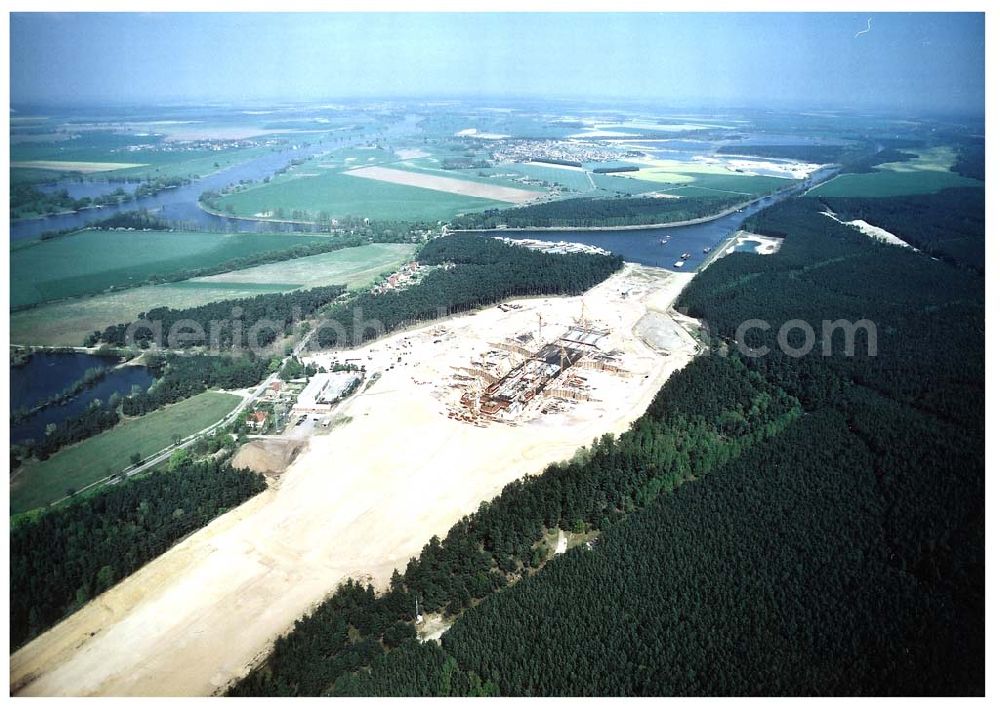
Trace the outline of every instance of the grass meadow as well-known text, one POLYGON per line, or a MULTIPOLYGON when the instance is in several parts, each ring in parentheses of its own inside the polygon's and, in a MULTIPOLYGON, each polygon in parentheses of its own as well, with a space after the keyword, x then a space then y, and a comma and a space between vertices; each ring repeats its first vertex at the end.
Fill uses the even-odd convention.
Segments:
POLYGON ((229 212, 229 206, 238 217, 253 217, 259 214, 278 216, 279 208, 289 218, 293 210, 301 210, 314 215, 324 211, 335 217, 353 216, 390 220, 447 220, 460 213, 510 206, 507 203, 351 176, 332 171, 316 174, 302 172, 296 177, 285 180, 278 180, 223 197, 219 202, 229 212))
POLYGON ((933 193, 952 187, 980 187, 984 185, 981 181, 961 176, 955 173, 935 170, 901 171, 880 169, 873 173, 857 174, 843 174, 811 190, 806 194, 812 197, 857 197, 874 198, 933 193))
POLYGON ((80 345, 89 333, 109 325, 131 321, 140 313, 157 306, 180 308, 203 305, 215 301, 336 284, 345 284, 350 288, 364 287, 412 257, 416 249, 414 245, 377 243, 209 276, 171 283, 141 287, 97 296, 67 300, 11 313, 10 335, 12 343, 36 345, 80 345))
POLYGON ((112 429, 60 450, 47 460, 27 462, 10 484, 10 506, 12 515, 36 508, 64 497, 69 489, 78 490, 129 466, 131 456, 137 452, 147 457, 170 445, 175 439, 192 434, 218 421, 240 402, 239 396, 224 393, 206 392, 139 417, 126 420, 112 429))
POLYGON ((151 277, 201 268, 210 268, 234 259, 245 258, 293 247, 331 241, 329 236, 289 234, 263 234, 245 233, 223 234, 191 232, 138 232, 88 230, 48 240, 16 244, 11 248, 11 306, 17 308, 37 303, 95 294, 109 290, 141 285, 151 277))

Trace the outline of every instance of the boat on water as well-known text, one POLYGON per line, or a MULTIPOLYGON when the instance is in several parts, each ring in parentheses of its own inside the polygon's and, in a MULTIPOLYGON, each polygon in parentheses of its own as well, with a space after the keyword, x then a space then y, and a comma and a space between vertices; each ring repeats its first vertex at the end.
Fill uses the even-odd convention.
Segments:
POLYGON ((681 255, 681 259, 684 260, 690 259, 691 255, 690 253, 686 252, 681 255))
POLYGON ((658 242, 662 245, 664 245, 668 244, 669 240, 671 239, 670 236, 665 237, 667 238, 662 239, 658 242))
POLYGON ((713 248, 709 247, 705 247, 703 250, 703 253, 708 254, 711 250, 713 248))
POLYGON ((685 263, 682 259, 674 263, 674 268, 681 268, 683 267, 685 263))

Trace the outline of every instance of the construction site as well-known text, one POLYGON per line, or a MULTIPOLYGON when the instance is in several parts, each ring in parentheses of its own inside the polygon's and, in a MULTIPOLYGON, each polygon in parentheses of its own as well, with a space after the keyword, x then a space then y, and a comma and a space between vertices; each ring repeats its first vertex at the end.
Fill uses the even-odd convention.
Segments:
POLYGON ((466 363, 456 366, 448 389, 459 397, 447 413, 450 418, 482 426, 489 420, 514 423, 528 419, 536 415, 562 411, 576 402, 595 400, 594 390, 588 381, 587 372, 601 371, 622 375, 628 374, 618 363, 621 353, 608 349, 610 330, 583 317, 569 327, 554 325, 547 330, 558 329, 556 338, 545 338, 546 325, 540 311, 537 330, 501 341, 488 343, 489 350, 466 363))
MULTIPOLYGON (((241 462, 268 472, 269 489, 220 516, 14 653, 10 665, 11 689, 22 695, 214 695, 255 666, 276 640, 348 578, 386 588, 395 569, 403 570, 432 536, 444 537, 455 523, 521 477, 570 458, 604 434, 619 435, 644 413, 670 374, 686 365, 700 349, 686 318, 671 309, 674 299, 694 275, 628 265, 621 271, 580 296, 522 299, 402 330, 356 348, 303 355, 302 362, 333 373, 338 365, 352 364, 365 371, 366 380, 328 412, 309 414, 309 432, 275 440, 256 438, 241 462), (324 416, 339 424, 322 428, 324 416)), ((327 390, 343 385, 338 380, 314 393, 327 401, 327 390)))

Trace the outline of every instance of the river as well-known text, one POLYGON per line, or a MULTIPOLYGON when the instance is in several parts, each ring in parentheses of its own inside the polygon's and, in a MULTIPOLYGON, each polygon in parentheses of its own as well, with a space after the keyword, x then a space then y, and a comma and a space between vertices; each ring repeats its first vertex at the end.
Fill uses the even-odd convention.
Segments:
MULTIPOLYGON (((294 159, 307 158, 320 152, 316 146, 296 146, 281 149, 219 171, 181 187, 166 190, 156 195, 131 201, 122 205, 82 210, 78 212, 10 222, 10 240, 15 241, 36 239, 46 232, 80 228, 93 221, 109 217, 120 212, 144 209, 157 212, 160 217, 200 229, 239 232, 279 232, 293 230, 295 226, 281 223, 226 219, 207 213, 199 207, 198 200, 202 193, 209 190, 218 190, 242 180, 260 180, 273 174, 294 159)), ((121 187, 130 193, 135 190, 135 184, 113 183, 105 181, 91 181, 65 180, 45 185, 44 190, 51 191, 65 188, 72 197, 103 195, 121 187)))

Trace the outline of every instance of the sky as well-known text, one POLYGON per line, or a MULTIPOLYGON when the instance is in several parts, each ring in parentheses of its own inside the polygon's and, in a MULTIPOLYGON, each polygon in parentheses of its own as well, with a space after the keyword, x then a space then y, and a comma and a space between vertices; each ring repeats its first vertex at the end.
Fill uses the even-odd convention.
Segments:
POLYGON ((246 102, 332 100, 359 97, 472 97, 624 99, 678 106, 883 109, 904 112, 982 113, 984 109, 984 23, 982 14, 895 13, 891 14, 414 14, 96 14, 15 13, 11 15, 11 104, 135 104, 174 101, 246 102))

